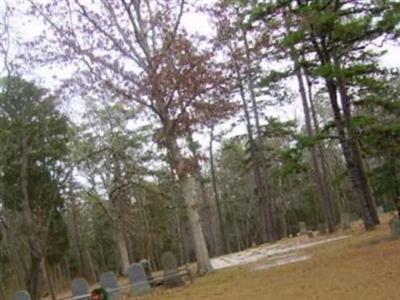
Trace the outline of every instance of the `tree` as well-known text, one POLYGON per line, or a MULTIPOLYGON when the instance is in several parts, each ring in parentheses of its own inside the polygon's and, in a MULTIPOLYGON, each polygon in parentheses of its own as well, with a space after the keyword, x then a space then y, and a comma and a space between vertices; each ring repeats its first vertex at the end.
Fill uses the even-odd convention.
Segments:
POLYGON ((378 1, 367 5, 362 1, 352 1, 351 5, 346 1, 289 1, 266 4, 259 3, 256 7, 254 14, 267 19, 273 15, 276 17, 288 12, 294 25, 291 34, 286 38, 287 46, 297 47, 302 56, 302 65, 307 67, 309 73, 315 78, 322 78, 329 98, 338 137, 353 186, 354 195, 357 200, 359 208, 366 229, 373 229, 379 222, 366 175, 362 154, 359 143, 359 133, 351 126, 354 113, 353 103, 359 98, 360 85, 354 84, 358 78, 377 72, 376 59, 380 54, 367 49, 370 42, 389 37, 396 33, 396 27, 399 21, 399 5, 394 1, 378 1))
POLYGON ((67 159, 68 127, 68 119, 58 111, 56 99, 37 87, 32 83, 16 77, 9 77, 1 81, 0 103, 1 141, 2 139, 1 159, 0 163, 2 170, 0 174, 2 205, 17 218, 7 220, 13 230, 10 235, 16 237, 28 253, 30 259, 25 270, 26 286, 34 299, 39 299, 39 279, 44 275, 53 297, 55 297, 53 286, 47 272, 47 266, 54 264, 61 260, 68 248, 68 241, 66 237, 66 227, 62 217, 62 211, 64 207, 64 195, 65 171, 67 159))
POLYGON ((52 33, 51 39, 48 33, 46 42, 56 42, 64 52, 56 54, 69 61, 77 59, 81 72, 77 74, 85 78, 81 83, 80 90, 93 92, 105 89, 134 105, 145 107, 151 118, 159 123, 158 141, 167 152, 170 165, 177 177, 184 196, 196 250, 196 256, 201 274, 212 270, 195 200, 198 196, 193 190, 195 178, 192 158, 184 156, 178 141, 184 134, 188 124, 192 127, 202 121, 197 118, 202 109, 201 103, 207 102, 207 94, 220 85, 225 78, 213 59, 212 49, 199 49, 180 25, 186 1, 135 1, 129 2, 124 0, 114 3, 103 1, 95 6, 86 6, 80 0, 42 3, 42 1, 30 1, 34 13, 42 18, 52 33))
POLYGON ((262 133, 257 95, 257 87, 256 82, 260 73, 259 65, 261 64, 263 56, 259 46, 265 37, 263 34, 249 37, 249 33, 244 23, 245 14, 242 3, 235 1, 222 1, 212 10, 218 30, 218 42, 221 47, 225 49, 225 54, 228 58, 233 80, 232 87, 232 94, 238 94, 241 100, 246 122, 246 127, 249 140, 249 145, 250 153, 253 164, 253 176, 257 187, 256 192, 259 198, 260 210, 260 216, 262 227, 262 238, 264 242, 268 241, 272 242, 276 241, 278 237, 276 232, 273 214, 272 201, 267 180, 267 170, 262 151, 263 145, 262 133), (252 121, 254 118, 255 128, 253 128, 252 121), (256 45, 250 45, 250 39, 256 45))

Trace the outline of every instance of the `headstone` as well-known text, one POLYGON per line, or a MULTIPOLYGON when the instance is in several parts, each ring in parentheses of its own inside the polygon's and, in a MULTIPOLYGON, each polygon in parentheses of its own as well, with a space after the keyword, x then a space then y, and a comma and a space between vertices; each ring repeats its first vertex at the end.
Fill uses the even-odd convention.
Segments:
POLYGON ((325 223, 322 223, 318 224, 318 231, 319 235, 325 235, 326 233, 326 225, 325 223))
POLYGON ((302 234, 306 234, 307 232, 306 223, 302 221, 303 222, 299 222, 299 233, 302 234))
POLYGON ((73 298, 79 298, 76 300, 90 300, 90 297, 89 286, 85 278, 76 278, 71 281, 71 289, 73 298))
POLYGON ((389 225, 391 230, 391 233, 392 237, 396 238, 400 238, 400 218, 397 216, 393 216, 393 218, 389 221, 389 225))
POLYGON ((133 292, 135 295, 139 295, 144 294, 150 291, 150 286, 144 269, 141 263, 133 263, 128 269, 128 275, 130 283, 132 286, 133 292))
POLYGON ((110 272, 105 272, 100 275, 100 286, 106 290, 109 298, 109 300, 115 300, 119 299, 119 289, 118 282, 117 278, 113 272, 109 271, 110 272))
POLYGON ((378 206, 377 209, 377 213, 381 215, 384 214, 384 207, 382 206, 378 206))
POLYGON ((175 287, 179 286, 183 284, 182 276, 179 274, 177 261, 173 253, 169 251, 162 254, 161 261, 164 272, 164 286, 169 288, 170 287, 175 287))
POLYGON ((14 298, 14 300, 31 300, 31 298, 29 292, 25 290, 22 290, 15 293, 14 298))
POLYGON ((151 283, 153 281, 153 277, 151 273, 150 264, 148 260, 144 259, 140 260, 140 265, 141 263, 146 274, 146 276, 149 282, 151 283))
POLYGON ((341 223, 340 221, 341 225, 341 229, 344 230, 349 229, 350 227, 350 214, 346 212, 342 212, 344 213, 341 213, 340 217, 341 223))

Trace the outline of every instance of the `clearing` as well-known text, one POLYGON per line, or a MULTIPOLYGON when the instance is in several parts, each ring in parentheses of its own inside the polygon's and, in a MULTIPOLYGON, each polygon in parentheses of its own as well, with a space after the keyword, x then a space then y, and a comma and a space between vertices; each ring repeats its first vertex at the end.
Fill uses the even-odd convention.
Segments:
POLYGON ((387 225, 390 215, 381 218, 383 224, 371 232, 365 232, 359 222, 354 223, 351 230, 344 232, 328 238, 333 240, 326 243, 318 238, 310 239, 303 237, 285 240, 273 245, 267 245, 248 250, 243 253, 231 255, 222 259, 212 261, 214 265, 220 263, 217 268, 224 268, 213 274, 196 279, 194 284, 171 290, 159 290, 141 299, 208 300, 227 299, 231 300, 246 299, 254 300, 263 299, 282 299, 286 300, 295 299, 361 299, 365 300, 394 299, 400 299, 400 240, 391 239, 389 229, 387 225), (252 258, 248 253, 252 253, 257 256, 257 260, 252 258), (290 251, 279 251, 289 246, 290 251), (228 267, 232 262, 238 266, 228 267))

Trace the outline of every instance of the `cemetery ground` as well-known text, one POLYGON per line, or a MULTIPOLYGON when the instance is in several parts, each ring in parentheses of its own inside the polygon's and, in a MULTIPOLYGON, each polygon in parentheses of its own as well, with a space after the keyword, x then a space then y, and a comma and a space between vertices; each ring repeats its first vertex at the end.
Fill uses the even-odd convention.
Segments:
MULTIPOLYGON (((228 299, 232 300, 287 299, 369 299, 373 300, 386 299, 400 299, 400 240, 391 239, 388 224, 391 215, 387 214, 382 218, 382 224, 376 230, 369 232, 364 231, 360 222, 355 222, 350 230, 336 234, 339 235, 350 235, 349 238, 341 239, 300 250, 299 254, 310 259, 274 267, 270 257, 248 264, 235 267, 222 269, 213 274, 196 279, 194 284, 170 290, 159 289, 147 296, 140 298, 147 300, 155 299, 160 300, 191 300, 204 299, 209 300, 228 299)), ((278 243, 288 243, 289 239, 278 243)), ((309 239, 306 237, 299 237, 298 239, 309 239)))

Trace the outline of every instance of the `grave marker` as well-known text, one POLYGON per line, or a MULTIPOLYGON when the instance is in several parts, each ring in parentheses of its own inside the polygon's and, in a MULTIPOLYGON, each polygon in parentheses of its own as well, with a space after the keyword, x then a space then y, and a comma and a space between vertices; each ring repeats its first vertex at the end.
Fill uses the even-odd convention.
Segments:
POLYGON ((21 290, 21 291, 16 292, 13 299, 16 300, 31 300, 31 298, 29 292, 25 290, 21 290))
POLYGON ((306 224, 303 220, 302 222, 299 222, 299 232, 302 236, 302 234, 306 234, 307 232, 306 224))
POLYGON ((150 286, 144 269, 141 263, 134 263, 128 268, 128 272, 129 282, 130 282, 132 286, 133 292, 135 295, 140 295, 146 293, 150 291, 150 286))
POLYGON ((73 298, 77 300, 90 300, 90 297, 89 286, 85 278, 76 278, 71 281, 71 289, 73 298))
POLYGON ((162 254, 161 261, 164 272, 164 285, 167 287, 174 287, 182 285, 184 283, 182 279, 182 277, 178 270, 178 265, 175 257, 173 253, 169 251, 162 254))
POLYGON ((109 271, 105 272, 100 275, 100 286, 106 290, 109 297, 109 300, 115 300, 119 299, 119 289, 118 282, 117 278, 113 272, 109 271))
POLYGON ((397 216, 393 216, 393 218, 389 221, 389 225, 391 230, 391 234, 393 238, 400 238, 400 218, 397 216))

